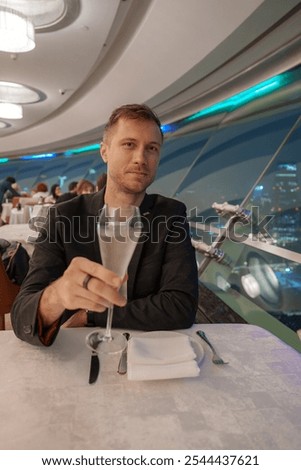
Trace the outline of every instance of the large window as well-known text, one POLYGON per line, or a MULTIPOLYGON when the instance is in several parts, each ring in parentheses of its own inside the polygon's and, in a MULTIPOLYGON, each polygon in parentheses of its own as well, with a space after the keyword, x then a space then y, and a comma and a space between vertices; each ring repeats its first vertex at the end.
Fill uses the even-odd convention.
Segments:
POLYGON ((210 136, 205 149, 195 161, 177 189, 176 195, 188 205, 193 239, 206 243, 208 247, 219 249, 219 258, 211 259, 203 245, 197 255, 200 271, 200 281, 248 322, 257 324, 269 329, 301 351, 301 343, 296 333, 301 330, 301 135, 301 119, 299 110, 294 109, 261 119, 257 116, 241 124, 221 128, 210 136), (220 207, 229 207, 233 210, 218 211, 211 206, 216 201, 220 207))

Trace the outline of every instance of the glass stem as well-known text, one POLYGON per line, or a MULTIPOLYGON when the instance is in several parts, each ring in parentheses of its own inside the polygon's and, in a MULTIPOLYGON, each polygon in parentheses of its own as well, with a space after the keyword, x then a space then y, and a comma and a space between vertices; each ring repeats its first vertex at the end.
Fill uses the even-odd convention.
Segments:
POLYGON ((108 308, 107 319, 106 328, 104 337, 105 341, 111 341, 112 339, 111 331, 113 315, 113 305, 108 308))

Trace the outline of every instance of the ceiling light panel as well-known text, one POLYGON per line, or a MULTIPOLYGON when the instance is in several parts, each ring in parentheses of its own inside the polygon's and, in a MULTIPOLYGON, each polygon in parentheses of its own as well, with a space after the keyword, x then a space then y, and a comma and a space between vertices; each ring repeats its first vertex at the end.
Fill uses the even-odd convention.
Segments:
POLYGON ((62 20, 65 15, 67 8, 68 0, 0 0, 0 6, 7 7, 11 8, 17 11, 30 18, 34 24, 35 28, 41 28, 50 26, 62 20))
POLYGON ((14 53, 18 53, 27 52, 35 48, 35 33, 33 24, 30 19, 20 12, 8 7, 7 8, 0 5, 0 51, 14 53))
POLYGON ((23 111, 22 106, 18 104, 8 103, 1 103, 0 101, 0 118, 9 119, 22 119, 23 117, 23 111))
POLYGON ((45 99, 45 95, 41 92, 37 90, 32 89, 17 83, 12 82, 0 81, 0 102, 9 103, 19 103, 17 104, 35 103, 41 101, 45 99))

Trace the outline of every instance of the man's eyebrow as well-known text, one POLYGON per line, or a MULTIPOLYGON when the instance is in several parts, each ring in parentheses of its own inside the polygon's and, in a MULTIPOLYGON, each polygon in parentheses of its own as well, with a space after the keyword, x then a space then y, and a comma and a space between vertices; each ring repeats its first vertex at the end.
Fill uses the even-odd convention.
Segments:
MULTIPOLYGON (((138 140, 138 139, 130 137, 125 137, 120 140, 121 144, 123 142, 129 142, 127 141, 133 142, 137 142, 138 140)), ((163 145, 159 142, 157 141, 151 141, 147 143, 149 144, 147 145, 152 145, 154 144, 159 146, 163 145)))
POLYGON ((156 141, 152 141, 148 143, 151 144, 155 144, 161 146, 162 145, 161 142, 156 141))

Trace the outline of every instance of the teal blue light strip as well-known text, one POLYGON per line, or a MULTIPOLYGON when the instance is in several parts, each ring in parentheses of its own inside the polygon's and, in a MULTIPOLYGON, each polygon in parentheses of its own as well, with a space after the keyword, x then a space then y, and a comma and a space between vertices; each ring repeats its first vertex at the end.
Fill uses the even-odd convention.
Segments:
POLYGON ((19 157, 19 159, 23 160, 40 159, 48 158, 52 158, 56 157, 57 154, 55 153, 48 153, 46 154, 41 154, 31 155, 27 155, 19 157))
POLYGON ((99 150, 100 148, 100 144, 95 144, 91 145, 83 147, 76 149, 71 149, 64 152, 64 155, 69 156, 73 154, 78 154, 95 150, 99 150))
MULTIPOLYGON (((271 93, 300 79, 301 77, 301 68, 300 66, 276 76, 275 76, 226 99, 219 102, 213 105, 203 109, 194 114, 183 119, 172 123, 162 125, 161 128, 163 133, 171 133, 192 122, 203 118, 225 112, 230 112, 248 103, 271 93)), ((93 144, 79 148, 66 150, 62 155, 69 156, 96 150, 99 151, 100 147, 100 144, 93 144)), ((41 155, 34 155, 19 157, 19 159, 50 158, 59 155, 57 154, 43 154, 41 155)), ((5 163, 9 160, 5 158, 1 158, 0 163, 5 163)))
POLYGON ((205 108, 181 120, 163 125, 162 128, 163 133, 171 133, 192 122, 203 118, 215 115, 225 112, 231 112, 238 108, 243 106, 250 102, 274 92, 279 89, 299 80, 301 77, 301 67, 296 67, 296 68, 270 78, 260 83, 213 105, 205 108))
POLYGON ((286 73, 273 77, 250 88, 241 92, 214 105, 206 108, 184 119, 183 122, 186 123, 196 120, 202 117, 218 114, 222 112, 229 112, 234 110, 254 100, 273 92, 289 83, 288 78, 286 73))

